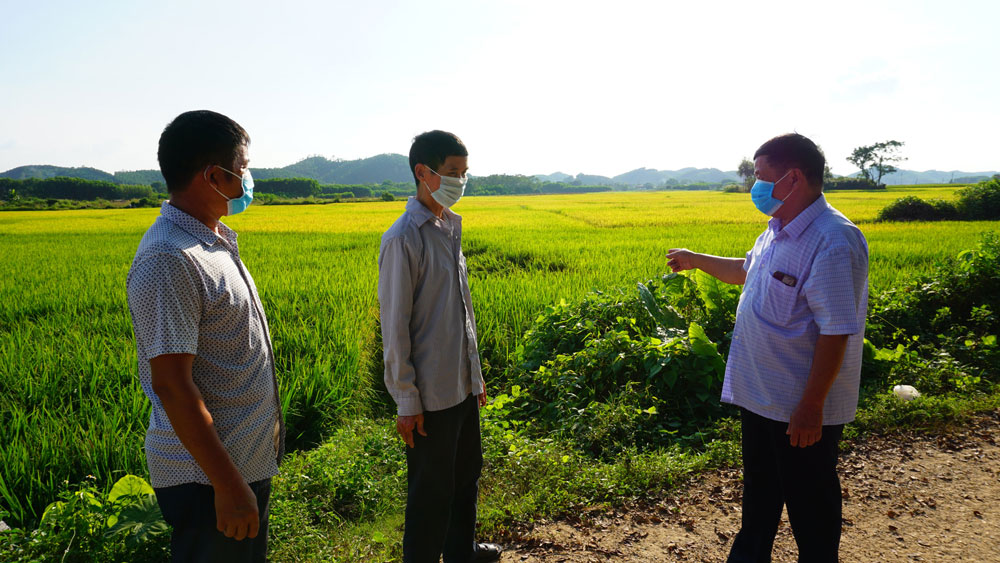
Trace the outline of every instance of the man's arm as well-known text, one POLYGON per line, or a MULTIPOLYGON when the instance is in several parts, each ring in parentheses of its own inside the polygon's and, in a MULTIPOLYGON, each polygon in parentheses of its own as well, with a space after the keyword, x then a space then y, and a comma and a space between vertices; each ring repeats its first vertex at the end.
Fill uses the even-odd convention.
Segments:
POLYGON ((807 447, 819 441, 822 435, 823 409, 826 397, 840 369, 845 353, 849 335, 819 335, 817 340, 810 372, 803 395, 791 417, 786 434, 790 436, 790 442, 793 447, 807 447))
POLYGON ((152 386, 178 438, 208 477, 214 488, 217 528, 227 536, 239 540, 256 537, 259 529, 259 514, 256 497, 242 476, 225 449, 215 429, 212 418, 197 387, 193 382, 192 367, 195 356, 190 354, 164 354, 149 360, 152 374, 152 386))
POLYGON ((745 258, 731 258, 695 253, 686 249, 670 249, 667 255, 668 265, 675 273, 681 271, 693 269, 699 269, 726 283, 737 285, 744 285, 746 278, 746 271, 743 269, 745 258))
POLYGON ((420 396, 416 383, 416 374, 411 358, 411 343, 409 324, 412 312, 414 287, 409 257, 402 238, 398 237, 387 241, 380 253, 379 264, 378 296, 380 304, 380 317, 383 340, 384 378, 387 389, 397 405, 397 432, 409 447, 414 447, 413 430, 426 437, 423 425, 424 421, 420 396))

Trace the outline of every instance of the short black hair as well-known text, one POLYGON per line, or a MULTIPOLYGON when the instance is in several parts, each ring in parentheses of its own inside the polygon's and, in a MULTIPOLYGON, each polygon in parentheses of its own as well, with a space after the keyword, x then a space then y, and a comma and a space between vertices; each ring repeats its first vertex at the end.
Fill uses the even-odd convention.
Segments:
POLYGON ((759 147, 753 156, 755 160, 761 156, 767 157, 768 164, 784 171, 794 168, 800 169, 809 183, 815 187, 822 188, 826 160, 822 150, 813 141, 802 135, 795 133, 790 133, 772 138, 759 147))
POLYGON ((158 159, 161 172, 166 182, 168 191, 172 193, 184 190, 190 183, 194 175, 209 165, 214 164, 230 167, 235 166, 240 146, 250 144, 250 136, 238 123, 226 116, 209 110, 195 110, 181 114, 168 124, 160 136, 158 148, 158 159))
POLYGON ((448 156, 468 156, 468 150, 462 141, 454 134, 439 130, 433 130, 414 137, 409 154, 409 163, 417 188, 420 183, 415 171, 416 164, 424 164, 436 172, 448 156))

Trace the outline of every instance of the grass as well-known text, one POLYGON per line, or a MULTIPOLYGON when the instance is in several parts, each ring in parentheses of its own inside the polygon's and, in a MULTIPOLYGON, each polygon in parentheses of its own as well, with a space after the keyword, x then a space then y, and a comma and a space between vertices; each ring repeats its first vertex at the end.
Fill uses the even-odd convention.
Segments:
MULTIPOLYGON (((141 445, 149 410, 137 380, 132 336, 123 283, 140 237, 159 213, 154 209, 12 212, 0 214, 0 408, 0 510, 10 525, 32 525, 67 480, 76 483, 91 473, 106 485, 126 473, 146 474, 141 445)), ((456 209, 464 216, 464 237, 487 380, 500 380, 523 333, 544 306, 562 299, 575 300, 594 289, 631 286, 666 270, 663 254, 673 246, 738 257, 750 248, 767 220, 753 209, 746 195, 711 192, 651 192, 467 198, 456 209)), ((402 201, 345 205, 254 207, 227 222, 241 234, 241 254, 257 282, 271 326, 292 446, 310 449, 358 419, 384 416, 390 411, 381 392, 381 360, 377 330, 376 267, 379 237, 404 209, 402 201)), ((952 197, 955 189, 942 187, 830 193, 830 202, 862 226, 871 246, 873 290, 890 287, 967 247, 994 224, 988 222, 872 224, 879 208, 903 195, 952 197)), ((501 495, 493 506, 486 481, 485 522, 497 530, 510 518, 553 510, 569 499, 601 499, 601 492, 571 487, 560 502, 522 495, 524 509, 493 517, 517 503, 501 495)), ((567 454, 538 442, 524 476, 567 454)), ((383 506, 388 529, 361 518, 361 524, 388 538, 399 515, 383 506)), ((658 459, 638 459, 634 465, 649 467, 649 478, 677 455, 658 459)), ((380 545, 374 535, 362 543, 380 545)))

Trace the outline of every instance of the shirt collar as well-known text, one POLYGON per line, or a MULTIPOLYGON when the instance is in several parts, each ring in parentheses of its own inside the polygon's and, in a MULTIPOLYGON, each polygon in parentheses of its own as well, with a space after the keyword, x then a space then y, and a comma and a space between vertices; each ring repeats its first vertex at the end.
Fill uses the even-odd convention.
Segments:
MULTIPOLYGON (((419 227, 429 220, 438 219, 427 207, 414 196, 410 196, 405 207, 406 211, 412 214, 413 222, 419 227)), ((460 225, 461 223, 461 216, 455 213, 448 208, 444 208, 444 216, 460 225)))
POLYGON ((170 204, 169 200, 163 202, 161 206, 161 215, 185 231, 198 239, 204 244, 210 246, 214 244, 221 237, 234 246, 236 243, 237 235, 233 230, 220 221, 218 234, 196 219, 182 210, 170 204))
POLYGON ((776 218, 771 218, 768 223, 769 229, 776 232, 780 231, 793 238, 798 238, 810 226, 813 221, 827 211, 828 205, 824 194, 820 194, 819 198, 801 212, 782 228, 780 219, 776 218))

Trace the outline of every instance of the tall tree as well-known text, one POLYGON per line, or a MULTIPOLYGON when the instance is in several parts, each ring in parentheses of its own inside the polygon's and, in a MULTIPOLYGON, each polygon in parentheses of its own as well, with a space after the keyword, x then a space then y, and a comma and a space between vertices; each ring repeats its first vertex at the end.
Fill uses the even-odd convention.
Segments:
POLYGON ((893 140, 879 142, 869 146, 863 146, 855 148, 851 156, 846 159, 860 168, 862 176, 868 181, 879 185, 883 176, 890 174, 898 170, 893 164, 907 160, 898 153, 905 143, 893 140))
POLYGON ((737 168, 737 173, 743 180, 743 187, 745 192, 749 192, 756 179, 754 173, 754 163, 748 159, 744 157, 737 168))

